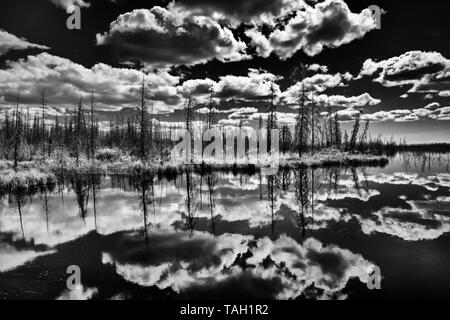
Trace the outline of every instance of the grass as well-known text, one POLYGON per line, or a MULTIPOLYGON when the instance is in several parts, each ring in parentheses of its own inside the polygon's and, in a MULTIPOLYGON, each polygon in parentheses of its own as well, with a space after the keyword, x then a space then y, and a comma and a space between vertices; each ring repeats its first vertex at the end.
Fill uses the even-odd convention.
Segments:
MULTIPOLYGON (((220 171, 251 174, 271 165, 277 166, 273 158, 269 157, 260 157, 253 159, 244 159, 221 161, 214 159, 203 159, 197 163, 189 164, 178 161, 158 161, 154 160, 142 161, 136 158, 122 153, 116 149, 102 149, 97 154, 95 159, 87 159, 84 155, 77 160, 66 152, 56 151, 49 157, 38 157, 26 162, 20 162, 17 171, 13 169, 11 161, 0 161, 0 190, 19 190, 54 184, 57 180, 56 175, 73 174, 121 174, 125 175, 148 174, 162 175, 172 177, 185 172, 203 172, 220 171)), ((389 161, 386 157, 363 154, 352 154, 334 149, 318 151, 313 155, 307 154, 300 158, 293 154, 279 155, 277 168, 284 169, 304 167, 339 166, 384 165, 389 161)))
POLYGON ((0 174, 0 192, 21 192, 21 191, 25 192, 28 190, 34 189, 38 187, 45 187, 56 184, 57 180, 55 175, 51 172, 42 170, 37 168, 18 168, 17 171, 11 168, 8 168, 6 164, 2 161, 1 165, 0 174))

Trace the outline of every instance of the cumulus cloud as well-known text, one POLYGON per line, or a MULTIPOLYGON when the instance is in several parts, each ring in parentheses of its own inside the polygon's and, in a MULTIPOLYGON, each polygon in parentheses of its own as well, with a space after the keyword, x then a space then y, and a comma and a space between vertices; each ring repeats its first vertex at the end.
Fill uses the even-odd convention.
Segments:
POLYGON ((397 57, 393 57, 388 59, 377 62, 371 59, 365 61, 360 72, 360 76, 371 76, 375 75, 379 76, 374 80, 388 86, 395 86, 415 83, 418 80, 422 79, 423 76, 436 73, 444 70, 450 66, 449 61, 437 52, 409 51, 397 57))
POLYGON ((374 78, 374 81, 378 82, 388 87, 397 86, 409 86, 408 94, 413 92, 426 93, 425 98, 430 99, 437 95, 444 97, 449 95, 450 91, 450 61, 440 53, 436 52, 410 51, 396 57, 392 57, 386 60, 376 61, 369 59, 365 61, 358 77, 370 76, 374 78))
POLYGON ((177 0, 175 5, 186 11, 196 14, 207 15, 228 23, 233 26, 238 25, 242 23, 258 25, 265 23, 265 24, 274 25, 277 19, 306 6, 303 0, 245 0, 247 1, 235 0, 224 1, 218 0, 177 0))
POLYGON ((206 16, 190 16, 170 5, 167 9, 157 6, 150 9, 139 9, 120 15, 110 26, 109 31, 103 34, 97 34, 97 44, 111 46, 115 51, 119 59, 124 61, 137 60, 151 66, 193 65, 203 63, 215 59, 222 61, 234 61, 246 58, 245 51, 247 46, 244 42, 237 40, 230 29, 223 27, 214 19, 206 16))
MULTIPOLYGON (((365 234, 382 233, 397 237, 407 241, 434 240, 450 232, 450 228, 449 219, 444 216, 438 214, 434 215, 428 212, 432 210, 426 205, 422 209, 420 202, 410 201, 406 201, 412 209, 397 209, 385 207, 378 211, 373 213, 369 219, 358 217, 361 228, 365 234)), ((448 206, 448 202, 444 202, 442 206, 448 206)))
POLYGON ((340 73, 335 74, 321 73, 317 73, 313 75, 308 77, 307 77, 291 86, 283 93, 284 100, 288 103, 295 103, 297 100, 300 92, 304 89, 307 91, 322 92, 328 89, 332 88, 345 86, 348 81, 352 80, 353 76, 349 73, 342 74, 340 73))
POLYGON ((317 64, 310 64, 307 69, 310 71, 316 72, 320 72, 327 73, 328 71, 328 67, 323 65, 317 64))
MULTIPOLYGON (((291 126, 295 125, 295 121, 297 116, 298 115, 294 113, 280 112, 275 112, 275 115, 279 124, 282 125, 286 125, 291 126)), ((262 113, 258 112, 250 115, 248 115, 247 119, 248 121, 255 120, 259 120, 260 118, 265 121, 268 119, 268 113, 262 113)))
POLYGON ((229 99, 239 99, 248 101, 262 99, 267 99, 271 93, 271 88, 272 88, 276 96, 280 94, 280 87, 274 82, 280 78, 273 74, 266 72, 253 69, 250 69, 248 76, 235 76, 231 75, 220 77, 220 80, 215 88, 216 96, 222 99, 228 100, 229 99))
MULTIPOLYGON (((450 120, 450 107, 440 107, 440 103, 432 103, 422 108, 406 109, 395 109, 384 111, 379 111, 372 113, 363 112, 361 119, 379 122, 389 121, 402 122, 412 122, 427 119, 431 119, 445 121, 450 120)), ((341 121, 353 121, 361 111, 356 109, 353 107, 349 107, 339 111, 337 113, 341 121)))
POLYGON ((193 79, 185 81, 179 89, 182 93, 184 96, 188 96, 209 95, 214 91, 214 87, 216 84, 216 82, 210 79, 206 78, 207 79, 193 79))
MULTIPOLYGON (((368 32, 376 28, 376 22, 371 10, 367 9, 358 14, 351 12, 347 4, 341 0, 328 0, 318 3, 313 6, 306 6, 304 10, 298 11, 295 14, 282 28, 275 28, 267 38, 270 44, 270 50, 276 53, 280 58, 284 60, 292 56, 298 51, 302 51, 311 56, 315 56, 324 50, 324 48, 335 48, 361 38, 368 32)), ((252 31, 247 34, 252 39, 252 43, 257 49, 260 52, 267 56, 269 51, 268 44, 261 39, 261 33, 256 31, 252 31)))
POLYGON ((0 245, 0 272, 6 272, 14 269, 34 260, 35 259, 41 256, 49 254, 54 253, 54 251, 41 252, 37 252, 33 250, 29 249, 19 250, 12 245, 5 243, 0 245))
MULTIPOLYGON (((77 64, 67 59, 51 55, 47 53, 42 53, 36 56, 29 56, 25 59, 21 59, 17 61, 7 61, 5 70, 0 70, 0 95, 4 105, 11 104, 15 99, 19 83, 21 87, 21 102, 30 105, 39 104, 41 91, 46 89, 47 101, 50 106, 55 105, 62 108, 70 108, 77 104, 80 98, 89 96, 94 89, 96 105, 99 109, 109 111, 119 110, 125 107, 136 107, 138 103, 138 94, 142 80, 142 73, 138 70, 123 68, 115 68, 105 64, 99 63, 90 68, 77 64)), ((176 87, 179 81, 178 77, 171 76, 166 72, 162 71, 155 73, 149 73, 145 75, 148 96, 154 101, 156 111, 169 112, 178 107, 179 103, 176 87)))
POLYGON ((234 234, 226 234, 215 238, 211 235, 199 232, 190 237, 185 233, 174 234, 169 231, 155 233, 151 248, 145 247, 140 238, 131 234, 125 235, 127 243, 133 243, 134 250, 111 250, 103 254, 103 262, 114 266, 118 274, 128 281, 147 287, 155 286, 161 289, 170 289, 183 295, 193 291, 216 290, 230 281, 248 281, 242 290, 253 290, 252 295, 256 292, 254 287, 258 279, 269 284, 278 284, 265 291, 263 296, 275 299, 291 299, 308 294, 311 287, 319 289, 315 298, 346 298, 342 292, 350 279, 355 278, 366 284, 369 280, 369 276, 376 266, 359 255, 333 245, 325 246, 317 240, 309 238, 302 244, 287 236, 282 236, 276 240, 265 238, 258 239, 234 234), (153 250, 159 254, 152 254, 153 250))
POLYGON ((242 76, 228 75, 219 77, 219 81, 214 81, 210 79, 195 79, 187 80, 177 88, 181 95, 196 97, 196 101, 202 103, 209 102, 210 95, 213 94, 213 102, 219 111, 223 110, 224 113, 229 113, 230 108, 224 109, 221 102, 233 101, 250 102, 254 102, 266 100, 270 97, 272 91, 276 98, 282 94, 279 86, 276 82, 281 78, 271 73, 267 72, 263 70, 249 69, 247 76, 242 76))
MULTIPOLYGON (((396 121, 403 121, 401 120, 407 121, 407 117, 411 117, 411 111, 407 110, 392 110, 388 111, 379 111, 372 113, 362 114, 361 119, 364 120, 369 120, 373 122, 396 121)), ((338 111, 337 114, 340 121, 353 121, 359 113, 361 115, 361 110, 351 107, 348 108, 343 110, 338 111)))
POLYGON ((353 121, 357 115, 362 114, 361 119, 364 121, 368 120, 372 122, 397 121, 397 122, 406 121, 412 121, 417 119, 410 118, 415 115, 409 110, 403 109, 405 110, 399 110, 379 111, 371 113, 362 113, 362 110, 353 108, 354 107, 350 107, 343 110, 336 111, 340 121, 353 121))
POLYGON ((357 115, 361 113, 360 110, 356 110, 353 108, 348 108, 346 109, 337 111, 336 113, 338 117, 339 121, 351 121, 355 119, 357 115))
POLYGON ((382 101, 379 99, 373 98, 369 93, 364 93, 358 96, 350 96, 350 97, 339 95, 330 95, 332 96, 324 95, 318 95, 315 100, 322 105, 336 107, 342 107, 351 108, 367 106, 372 106, 377 105, 382 101))
POLYGON ((16 36, 5 31, 0 29, 0 56, 4 55, 10 51, 13 50, 39 49, 44 50, 50 49, 49 47, 41 45, 28 42, 26 39, 16 37, 16 36))
POLYGON ((83 0, 51 0, 51 2, 60 7, 64 9, 66 9, 73 5, 75 5, 81 7, 90 7, 90 3, 83 0))
MULTIPOLYGON (((300 93, 304 90, 309 91, 313 91, 317 93, 323 92, 331 88, 346 86, 348 81, 352 80, 353 76, 349 73, 342 74, 340 73, 335 74, 321 73, 317 73, 313 75, 305 78, 301 81, 295 83, 285 90, 281 95, 281 99, 286 103, 291 105, 297 103, 300 93)), ((313 65, 311 70, 326 70, 327 66, 313 65)), ((322 100, 325 99, 325 95, 322 95, 322 100)))
POLYGON ((265 58, 269 57, 271 53, 273 50, 271 46, 270 42, 257 28, 253 28, 245 31, 245 35, 250 38, 250 42, 249 45, 255 49, 258 56, 264 57, 265 58))
POLYGON ((79 287, 73 290, 70 290, 66 289, 60 296, 55 299, 57 300, 81 301, 88 300, 89 300, 93 298, 98 292, 99 291, 95 288, 86 288, 80 285, 79 287))
MULTIPOLYGON (((316 93, 314 96, 314 101, 323 107, 330 106, 342 108, 351 108, 367 106, 373 106, 379 104, 382 100, 374 98, 369 93, 364 93, 358 96, 349 96, 335 95, 317 94, 327 90, 328 89, 346 86, 348 82, 354 78, 350 73, 340 74, 317 73, 312 76, 307 77, 301 81, 294 84, 281 94, 282 101, 294 108, 296 107, 300 94, 303 90, 312 91, 316 93)), ((313 65, 308 68, 316 72, 316 70, 326 72, 327 66, 313 65)))
POLYGON ((250 46, 254 47, 258 56, 267 57, 273 52, 283 59, 289 58, 296 52, 301 50, 312 56, 318 54, 326 47, 332 48, 340 46, 362 37, 368 32, 376 28, 376 23, 371 11, 367 8, 358 14, 352 13, 345 2, 341 0, 326 0, 321 2, 297 0, 251 0, 243 1, 233 0, 229 1, 189 0, 178 0, 175 6, 192 15, 205 15, 211 17, 224 24, 236 28, 242 24, 252 26, 244 33, 251 39, 250 46), (269 26, 269 32, 262 33, 263 26, 269 26))

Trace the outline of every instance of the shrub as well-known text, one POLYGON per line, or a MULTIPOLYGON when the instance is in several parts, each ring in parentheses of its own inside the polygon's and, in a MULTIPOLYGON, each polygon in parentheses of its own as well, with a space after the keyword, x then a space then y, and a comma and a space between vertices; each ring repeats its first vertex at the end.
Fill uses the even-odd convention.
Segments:
POLYGON ((98 150, 96 154, 96 159, 100 161, 114 162, 119 160, 121 158, 122 154, 120 150, 116 148, 103 148, 99 150, 98 150))

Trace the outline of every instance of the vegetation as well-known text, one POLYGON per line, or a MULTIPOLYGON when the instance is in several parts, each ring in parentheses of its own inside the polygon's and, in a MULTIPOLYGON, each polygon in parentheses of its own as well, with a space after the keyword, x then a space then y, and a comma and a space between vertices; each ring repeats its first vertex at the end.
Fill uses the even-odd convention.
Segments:
MULTIPOLYGON (((146 86, 143 78, 136 109, 126 117, 117 117, 101 123, 96 116, 95 99, 95 92, 92 91, 88 107, 81 98, 73 111, 61 117, 50 116, 46 113, 47 97, 45 90, 41 94, 41 111, 32 114, 21 103, 21 88, 17 92, 16 103, 12 111, 6 111, 0 122, 0 159, 4 160, 5 173, 0 183, 13 183, 10 181, 29 181, 26 183, 43 183, 42 174, 46 174, 51 178, 51 172, 98 172, 147 170, 160 171, 171 170, 178 165, 170 161, 170 153, 180 132, 185 129, 193 136, 197 129, 194 124, 200 122, 201 132, 209 128, 222 129, 222 136, 226 136, 223 126, 215 122, 213 98, 213 91, 211 87, 205 125, 201 114, 196 121, 195 100, 189 96, 186 101, 184 125, 170 126, 163 129, 160 120, 154 117, 153 106, 146 92, 146 86), (35 171, 24 169, 23 163, 29 164, 35 171), (37 175, 38 179, 23 178, 27 176, 37 175), (13 177, 15 171, 18 177, 13 177)), ((330 105, 324 110, 314 100, 314 93, 303 86, 299 89, 297 103, 297 114, 293 128, 278 123, 274 85, 271 89, 268 99, 267 119, 259 118, 256 129, 268 128, 268 150, 272 144, 270 129, 280 129, 279 144, 282 155, 281 161, 282 165, 295 163, 305 165, 323 162, 335 163, 340 156, 340 163, 350 163, 354 161, 376 161, 369 155, 391 155, 399 151, 411 151, 432 150, 442 152, 450 150, 450 145, 444 144, 430 145, 408 145, 404 142, 398 143, 392 139, 386 140, 380 136, 374 139, 369 135, 370 121, 361 124, 362 112, 356 116, 351 133, 342 130, 336 109, 330 105)), ((236 163, 209 164, 210 167, 227 169, 247 166, 237 160, 236 163)), ((241 121, 238 130, 246 130, 241 121)), ((306 76, 302 71, 301 80, 306 76)), ((246 149, 250 145, 246 140, 246 149)))

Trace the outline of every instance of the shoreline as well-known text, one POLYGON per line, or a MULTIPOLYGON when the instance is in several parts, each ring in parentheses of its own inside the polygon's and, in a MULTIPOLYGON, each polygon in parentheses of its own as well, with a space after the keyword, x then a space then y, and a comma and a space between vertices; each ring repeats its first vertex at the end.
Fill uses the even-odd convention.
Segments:
MULTIPOLYGON (((11 161, 2 161, 0 167, 0 191, 15 191, 24 192, 29 189, 36 189, 57 183, 59 176, 72 175, 154 175, 172 177, 189 172, 195 173, 226 172, 248 174, 258 174, 268 167, 269 162, 250 163, 246 162, 236 162, 222 163, 204 162, 192 164, 188 164, 169 162, 164 163, 133 161, 129 159, 110 162, 110 161, 89 160, 81 161, 79 166, 75 166, 71 158, 71 162, 58 165, 51 161, 39 160, 19 163, 17 171, 13 169, 11 161)), ((335 167, 376 166, 385 166, 389 161, 389 157, 364 154, 352 154, 340 152, 325 153, 303 156, 302 158, 285 156, 279 160, 278 168, 274 166, 271 171, 295 169, 308 168, 335 167)))

